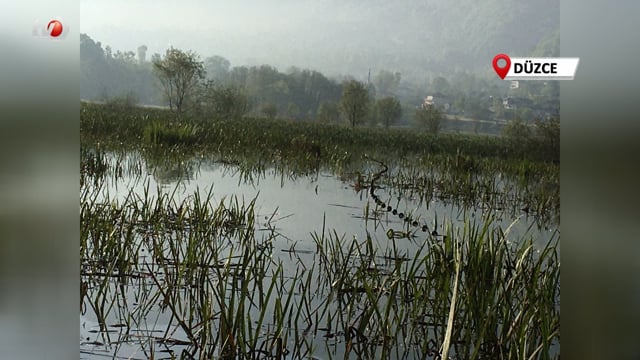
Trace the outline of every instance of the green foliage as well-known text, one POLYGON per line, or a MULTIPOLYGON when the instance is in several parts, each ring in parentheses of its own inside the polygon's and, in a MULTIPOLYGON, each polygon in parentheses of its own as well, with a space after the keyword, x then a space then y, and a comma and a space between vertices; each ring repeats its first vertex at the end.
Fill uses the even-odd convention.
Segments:
POLYGON ((536 134, 542 145, 542 149, 539 151, 544 151, 550 158, 559 163, 560 145, 560 118, 550 118, 545 120, 536 120, 535 122, 536 134))
POLYGON ((381 99, 376 102, 376 107, 378 118, 380 118, 384 125, 386 129, 391 125, 396 123, 398 119, 402 116, 402 110, 401 105, 398 99, 394 97, 386 97, 381 99))
POLYGON ((197 126, 193 124, 165 123, 156 121, 144 127, 143 136, 143 141, 148 144, 155 145, 170 146, 187 146, 197 144, 199 131, 197 126))
POLYGON ((343 84, 343 92, 340 101, 340 106, 342 111, 352 127, 362 123, 367 115, 369 110, 369 102, 370 102, 368 90, 364 84, 355 80, 351 80, 343 84))
POLYGON ((245 93, 240 89, 232 86, 216 85, 211 79, 200 84, 197 93, 194 97, 192 106, 196 115, 202 117, 220 119, 235 119, 240 118, 247 113, 250 107, 249 100, 245 93))
MULTIPOLYGON (((509 89, 492 74, 488 76, 480 75, 469 68, 448 73, 428 71, 428 78, 417 81, 411 76, 401 76, 399 72, 380 70, 366 87, 371 99, 387 96, 397 97, 408 109, 420 104, 426 95, 436 95, 438 105, 450 104, 445 113, 473 119, 508 118, 518 115, 526 121, 558 115, 559 103, 559 88, 556 82, 521 82, 520 89, 509 89), (519 106, 518 110, 506 110, 510 114, 499 114, 504 110, 494 105, 495 115, 487 110, 491 105, 490 96, 499 99, 509 95, 530 101, 529 110, 519 106)), ((267 102, 273 103, 281 112, 281 116, 292 118, 312 118, 326 111, 319 111, 322 103, 339 102, 343 88, 341 84, 316 71, 292 67, 284 73, 270 65, 231 67, 231 63, 223 57, 217 55, 204 58, 201 75, 206 74, 208 80, 215 80, 216 84, 238 89, 251 101, 246 111, 256 114, 261 113, 260 104, 267 102)), ((82 99, 105 100, 121 94, 135 93, 139 103, 163 105, 167 95, 154 73, 154 64, 164 61, 160 54, 153 54, 151 63, 145 60, 144 45, 138 48, 139 54, 137 59, 134 51, 117 51, 94 41, 85 34, 81 34, 80 44, 81 66, 80 94, 82 99)), ((546 53, 557 47, 558 40, 557 31, 539 41, 539 47, 533 52, 546 53)), ((364 124, 369 119, 380 122, 375 106, 369 106, 367 114, 355 124, 364 124)), ((188 97, 181 106, 188 108, 200 106, 194 96, 188 97)), ((335 122, 337 118, 332 115, 320 120, 335 122)), ((493 133, 493 129, 482 127, 481 131, 493 133)), ((175 101, 171 100, 169 106, 176 107, 175 101)), ((451 51, 447 56, 454 56, 457 51, 451 51)), ((189 109, 197 112, 203 109, 189 109)))
POLYGON ((270 102, 264 102, 263 104, 262 102, 260 109, 260 113, 262 114, 269 119, 274 119, 277 115, 278 110, 275 104, 274 104, 270 102))
POLYGON ((155 59, 153 63, 153 68, 161 83, 168 101, 170 108, 182 112, 187 100, 198 86, 198 81, 204 77, 204 66, 195 52, 191 51, 184 52, 178 49, 172 47, 167 50, 163 59, 155 59))
POLYGON ((225 58, 221 56, 217 55, 211 57, 207 57, 204 61, 204 69, 206 73, 206 79, 213 80, 221 82, 226 80, 228 73, 230 69, 230 62, 225 58))
POLYGON ((310 234, 314 255, 303 259, 293 245, 285 256, 277 244, 287 241, 270 217, 257 216, 256 198, 245 200, 235 196, 219 199, 212 186, 207 193, 197 189, 181 197, 175 192, 151 191, 148 185, 121 198, 87 187, 80 190, 80 212, 81 306, 85 315, 97 319, 100 334, 108 336, 113 323, 137 331, 133 340, 128 332, 111 332, 112 340, 137 348, 151 359, 159 335, 175 349, 183 349, 181 358, 266 358, 282 359, 285 350, 295 358, 307 358, 323 351, 315 347, 327 340, 316 334, 309 339, 304 333, 321 334, 345 345, 333 346, 332 351, 344 351, 344 358, 409 359, 454 356, 461 359, 549 359, 560 339, 560 280, 559 237, 556 231, 545 244, 536 245, 531 234, 515 234, 497 224, 494 216, 488 215, 479 222, 468 217, 458 225, 441 218, 443 236, 414 232, 402 239, 391 231, 392 250, 369 233, 362 240, 329 230, 310 234), (153 322, 163 313, 172 320, 153 322), (455 354, 446 352, 448 343, 455 354))
POLYGON ((267 65, 248 67, 242 66, 233 68, 227 73, 224 83, 243 88, 247 96, 255 101, 257 108, 253 109, 255 113, 262 113, 261 104, 269 102, 282 112, 281 115, 290 118, 297 118, 309 114, 313 115, 317 113, 318 108, 322 102, 333 102, 339 100, 341 88, 339 84, 334 81, 328 79, 322 74, 316 71, 293 68, 286 73, 282 73, 274 67, 267 65))
POLYGON ((287 107, 286 116, 290 119, 299 119, 300 115, 300 109, 295 103, 291 102, 287 105, 287 107))
POLYGON ((324 123, 329 124, 329 123, 336 124, 340 122, 340 112, 338 104, 335 102, 324 102, 320 104, 317 113, 317 117, 320 122, 324 123))
POLYGON ((435 93, 448 94, 450 90, 450 86, 449 81, 445 78, 441 76, 437 76, 439 77, 434 78, 431 85, 432 89, 435 93))
POLYGON ((309 159, 310 160, 319 160, 321 153, 321 147, 318 141, 309 136, 305 134, 300 134, 302 135, 295 136, 291 139, 290 144, 289 151, 292 156, 297 156, 309 159))
POLYGON ((101 104, 81 103, 80 135, 83 143, 113 144, 113 146, 142 146, 143 133, 147 125, 157 122, 181 126, 198 125, 201 130, 198 134, 198 150, 223 150, 238 156, 245 155, 252 158, 257 155, 263 159, 277 158, 280 150, 288 149, 292 138, 303 134, 310 139, 317 139, 323 148, 322 156, 328 163, 341 164, 342 159, 353 160, 366 153, 372 156, 379 155, 400 157, 445 154, 456 154, 457 149, 464 149, 464 153, 476 156, 500 159, 501 162, 519 161, 523 159, 545 162, 553 160, 558 154, 537 151, 543 146, 539 138, 535 137, 530 143, 514 144, 506 137, 492 137, 456 134, 439 134, 435 138, 432 133, 414 131, 400 128, 380 129, 363 127, 347 130, 342 126, 325 124, 317 122, 296 122, 285 120, 270 120, 262 118, 244 117, 242 121, 211 121, 207 118, 194 117, 189 119, 176 121, 176 114, 167 110, 149 108, 113 109, 101 104))
POLYGON ((532 135, 530 127, 522 120, 518 118, 511 121, 503 128, 503 135, 511 140, 515 142, 525 142, 530 140, 532 135))
POLYGON ((533 110, 529 107, 525 106, 518 107, 516 111, 516 118, 520 119, 526 123, 527 123, 531 122, 534 118, 533 110))
POLYGON ((380 72, 374 77, 373 82, 377 91, 377 96, 392 96, 396 94, 400 85, 401 77, 400 72, 393 72, 385 70, 380 70, 380 72))
POLYGON ((151 64, 140 59, 135 61, 133 52, 129 51, 124 53, 118 51, 113 55, 109 47, 106 51, 100 42, 96 42, 85 34, 80 34, 80 95, 82 99, 106 101, 116 96, 133 93, 140 103, 149 104, 160 104, 160 95, 156 88, 156 79, 153 74, 151 64))
POLYGON ((488 100, 485 100, 480 97, 468 97, 465 102, 464 108, 464 114, 472 118, 477 119, 485 119, 489 117, 489 106, 491 105, 488 100))
POLYGON ((116 108, 129 109, 137 105, 138 101, 137 97, 135 93, 130 91, 123 95, 109 98, 105 101, 105 104, 112 108, 116 108))
POLYGON ((503 119, 505 111, 502 100, 500 97, 494 97, 492 101, 492 106, 494 113, 494 117, 497 119, 503 119))
MULTIPOLYGON (((415 183, 414 194, 428 203, 435 197, 472 202, 490 195, 493 200, 488 206, 504 208, 506 204, 514 209, 529 208, 529 214, 537 213, 550 218, 559 207, 559 148, 556 152, 537 136, 526 142, 513 141, 507 137, 493 137, 443 133, 438 135, 401 128, 388 129, 360 127, 353 129, 313 122, 245 117, 240 121, 225 119, 216 122, 206 118, 191 117, 187 119, 168 110, 144 108, 117 109, 98 104, 82 103, 81 108, 80 136, 83 147, 99 143, 102 149, 126 149, 139 151, 157 163, 179 154, 180 174, 187 169, 182 165, 201 160, 202 154, 234 164, 251 176, 256 170, 260 173, 274 168, 285 176, 294 177, 324 169, 342 174, 370 171, 362 165, 364 158, 376 158, 401 167, 393 178, 397 185, 415 183), (521 189, 514 189, 504 183, 506 178, 512 178, 521 189), (157 149, 170 151, 151 156, 157 149)), ((176 166, 161 171, 175 173, 176 166)), ((86 165, 87 169, 100 167, 86 165)))
POLYGON ((414 120, 417 127, 426 131, 431 134, 436 134, 439 132, 442 125, 443 115, 441 111, 437 108, 432 106, 431 107, 427 107, 416 110, 414 116, 414 120))

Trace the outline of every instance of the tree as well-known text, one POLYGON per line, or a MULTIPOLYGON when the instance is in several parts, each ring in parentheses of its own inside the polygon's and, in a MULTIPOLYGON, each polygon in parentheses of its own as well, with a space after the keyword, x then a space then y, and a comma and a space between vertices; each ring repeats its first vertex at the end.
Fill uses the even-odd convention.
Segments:
POLYGON ((380 96, 390 96, 396 93, 400 83, 401 75, 398 71, 394 73, 389 71, 381 70, 374 78, 373 82, 377 91, 380 96))
POLYGON ((429 132, 433 134, 437 134, 441 128, 441 124, 443 116, 440 110, 434 107, 425 107, 427 108, 418 109, 415 114, 415 120, 418 127, 425 129, 429 132))
POLYGON ((300 110, 298 106, 294 103, 293 102, 289 102, 289 103, 287 106, 287 117, 289 117, 291 119, 298 119, 299 117, 300 110))
POLYGON ((224 118, 229 119, 242 117, 249 110, 249 101, 247 97, 241 89, 232 86, 216 85, 211 79, 202 83, 199 87, 198 96, 194 96, 194 108, 199 109, 204 116, 211 116, 215 118, 224 118))
POLYGON ((484 100, 478 97, 472 96, 468 96, 465 101, 464 112, 466 116, 475 119, 485 119, 490 117, 489 106, 493 104, 489 104, 489 100, 484 100))
POLYGON ((137 48, 138 63, 141 65, 145 63, 146 61, 146 53, 148 49, 149 48, 145 45, 142 45, 137 48))
POLYGON ((96 42, 87 35, 85 34, 80 34, 80 50, 81 60, 95 63, 100 62, 104 63, 105 55, 100 42, 96 42))
POLYGON ((376 109, 378 113, 378 116, 382 121, 386 129, 392 124, 393 124, 402 116, 402 112, 401 105, 398 99, 393 97, 385 97, 385 98, 378 100, 376 104, 376 109))
MULTIPOLYGON (((152 65, 147 62, 140 63, 136 57, 140 58, 140 54, 132 51, 113 51, 109 48, 103 50, 101 43, 93 41, 87 34, 80 34, 80 97, 84 99, 101 100, 109 100, 113 103, 133 104, 137 102, 148 104, 153 102, 161 95, 155 84, 157 80, 152 71, 152 65)), ((144 45, 137 50, 144 50, 144 45)))
POLYGON ((543 151, 547 153, 552 160, 559 161, 560 147, 560 119, 555 117, 544 120, 536 119, 535 124, 536 134, 543 146, 543 151))
POLYGON ((337 103, 333 102, 322 102, 318 108, 317 113, 317 117, 320 122, 327 123, 338 123, 340 119, 340 113, 339 108, 337 103))
POLYGON ((531 122, 534 118, 533 110, 529 107, 523 106, 519 107, 516 111, 517 117, 521 119, 526 122, 531 122))
POLYGON ((441 76, 439 76, 432 80, 432 91, 436 93, 447 94, 449 94, 450 90, 450 85, 448 81, 448 80, 441 76))
POLYGON ((523 120, 517 118, 509 122, 503 129, 503 135, 509 138, 515 142, 521 142, 530 140, 532 134, 531 130, 523 120))
POLYGON ((197 87, 198 81, 204 77, 204 67, 197 54, 191 51, 185 52, 171 47, 166 51, 164 59, 154 61, 153 65, 154 71, 160 80, 171 109, 175 108, 178 112, 182 112, 185 101, 194 91, 197 87))
POLYGON ((206 78, 222 82, 227 79, 226 78, 230 68, 230 62, 225 58, 216 54, 215 56, 209 57, 204 60, 204 66, 206 73, 206 78))
POLYGON ((545 120, 537 119, 535 123, 537 135, 553 146, 559 146, 560 136, 560 118, 553 117, 545 120))
POLYGON ((274 104, 270 102, 266 102, 262 104, 260 108, 260 112, 270 119, 274 119, 277 115, 278 110, 275 104, 274 104))
POLYGON ((502 98, 498 96, 494 96, 492 100, 492 105, 494 112, 494 118, 496 119, 500 119, 504 118, 504 106, 502 100, 502 98))
POLYGON ((132 51, 130 51, 122 52, 118 50, 113 57, 116 62, 119 62, 123 64, 131 65, 136 64, 136 62, 135 58, 136 54, 132 51))
POLYGON ((340 103, 341 109, 350 123, 354 127, 362 122, 368 113, 369 103, 369 96, 367 88, 364 84, 355 80, 351 80, 343 84, 343 91, 340 103))

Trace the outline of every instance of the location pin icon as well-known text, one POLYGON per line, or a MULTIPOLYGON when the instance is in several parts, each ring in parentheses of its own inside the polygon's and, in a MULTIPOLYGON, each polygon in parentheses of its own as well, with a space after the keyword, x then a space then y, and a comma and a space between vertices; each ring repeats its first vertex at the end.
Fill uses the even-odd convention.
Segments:
POLYGON ((504 79, 509 71, 511 63, 511 61, 508 55, 504 54, 497 54, 493 59, 493 60, 492 64, 495 71, 501 79, 504 79), (499 60, 503 60, 507 63, 504 67, 500 67, 498 64, 499 60))

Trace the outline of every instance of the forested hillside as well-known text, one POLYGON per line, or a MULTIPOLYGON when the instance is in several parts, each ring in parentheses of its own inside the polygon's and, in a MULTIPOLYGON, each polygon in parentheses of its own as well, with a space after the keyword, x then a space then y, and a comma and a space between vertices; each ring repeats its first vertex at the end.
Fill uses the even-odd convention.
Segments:
MULTIPOLYGON (((334 106, 340 98, 344 80, 354 79, 365 82, 373 99, 389 96, 397 97, 406 111, 401 122, 408 122, 407 114, 421 104, 427 95, 435 95, 451 115, 484 119, 517 117, 527 120, 556 113, 559 106, 559 91, 556 82, 521 82, 519 88, 513 89, 493 73, 490 63, 496 53, 505 52, 513 56, 559 56, 559 5, 557 0, 532 1, 508 0, 439 2, 435 1, 408 1, 401 4, 376 0, 364 3, 327 0, 306 5, 303 12, 294 12, 303 8, 301 4, 282 13, 300 18, 283 17, 270 31, 251 37, 251 31, 226 32, 224 41, 216 38, 220 33, 201 33, 190 39, 194 47, 180 49, 194 51, 203 63, 207 80, 241 90, 247 96, 253 113, 274 112, 278 117, 315 119, 320 114, 335 113, 334 106), (502 111, 501 104, 505 97, 512 97, 521 107, 517 110, 502 111), (234 63, 228 59, 242 57, 249 59, 248 63, 234 63), (312 18, 313 30, 300 23, 312 18), (325 11, 330 8, 338 11, 330 16, 325 11)), ((118 97, 145 104, 165 105, 165 99, 153 69, 153 61, 161 58, 166 48, 156 51, 148 50, 144 32, 127 35, 128 48, 114 48, 89 34, 81 34, 81 99, 104 100, 118 97)))

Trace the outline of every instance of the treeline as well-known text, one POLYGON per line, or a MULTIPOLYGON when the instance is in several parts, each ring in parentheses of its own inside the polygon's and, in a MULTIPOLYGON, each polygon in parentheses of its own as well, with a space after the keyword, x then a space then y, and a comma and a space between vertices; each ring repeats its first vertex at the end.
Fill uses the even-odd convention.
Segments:
POLYGON ((280 72, 274 67, 267 65, 249 67, 241 66, 225 69, 216 58, 207 58, 204 63, 208 79, 231 88, 242 89, 249 99, 251 106, 250 112, 259 115, 265 115, 269 117, 281 117, 293 119, 313 119, 317 117, 318 110, 323 103, 337 103, 341 97, 342 87, 337 81, 329 79, 319 72, 314 70, 292 68, 285 73, 280 72))
MULTIPOLYGON (((348 122, 354 125, 364 124, 386 126, 397 124, 412 124, 426 118, 424 114, 416 114, 424 106, 425 98, 431 94, 435 102, 429 106, 444 114, 475 119, 521 119, 528 122, 555 114, 555 109, 559 107, 557 86, 553 84, 522 84, 519 89, 510 89, 509 85, 492 78, 482 78, 467 72, 459 71, 447 78, 440 76, 430 79, 403 79, 400 72, 383 69, 369 74, 359 81, 352 77, 330 78, 318 71, 292 67, 283 72, 270 65, 252 66, 234 66, 222 56, 211 56, 201 60, 198 54, 190 53, 201 66, 198 89, 193 91, 190 108, 206 113, 221 113, 220 101, 213 105, 212 100, 224 98, 238 102, 235 107, 242 113, 260 117, 317 120, 325 122, 348 122), (347 86, 355 81, 366 89, 368 103, 356 121, 345 113, 343 98, 347 86), (524 99, 517 108, 504 109, 503 99, 509 96, 524 99)), ((153 64, 166 59, 167 54, 147 56, 145 46, 140 46, 137 51, 115 52, 108 46, 104 47, 85 34, 81 34, 81 98, 89 100, 116 101, 166 106, 170 104, 167 93, 153 64)), ((431 128, 440 128, 432 122, 431 128)))
POLYGON ((82 99, 104 101, 118 97, 128 97, 132 100, 144 104, 162 105, 164 101, 162 93, 157 85, 157 80, 152 71, 152 63, 143 58, 146 54, 142 45, 137 54, 132 51, 123 52, 119 51, 113 52, 110 46, 102 47, 101 43, 95 41, 85 34, 80 34, 80 62, 81 66, 80 95, 82 99))
MULTIPOLYGON (((298 119, 315 119, 321 104, 337 103, 340 98, 342 90, 341 84, 336 80, 329 79, 321 73, 313 70, 292 68, 285 73, 279 71, 274 67, 267 65, 249 67, 245 66, 231 67, 229 61, 220 56, 212 56, 203 60, 204 72, 203 81, 241 90, 248 98, 251 112, 258 113, 264 112, 277 116, 298 119)), ((81 74, 80 97, 87 100, 107 101, 115 99, 150 105, 168 105, 168 100, 160 82, 153 70, 153 62, 161 59, 160 54, 154 54, 147 61, 146 50, 142 45, 136 53, 132 51, 114 53, 109 46, 103 47, 101 43, 95 41, 85 34, 81 34, 81 74)))

